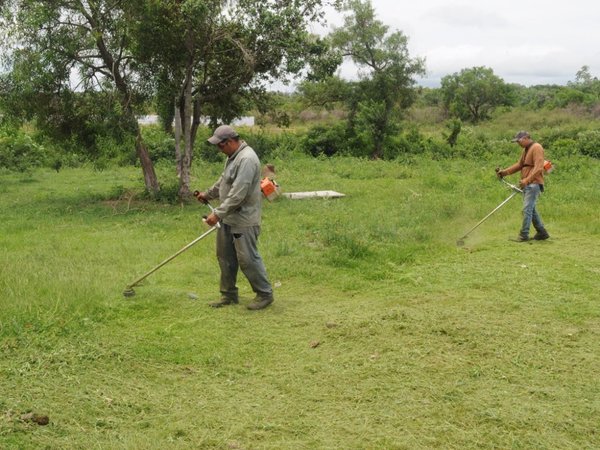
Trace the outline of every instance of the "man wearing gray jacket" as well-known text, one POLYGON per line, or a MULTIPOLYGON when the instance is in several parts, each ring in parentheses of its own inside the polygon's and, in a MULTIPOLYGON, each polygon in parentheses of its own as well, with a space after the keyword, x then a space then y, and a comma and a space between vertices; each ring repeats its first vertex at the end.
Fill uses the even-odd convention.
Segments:
POLYGON ((272 287, 268 279, 263 261, 257 249, 257 243, 260 232, 262 199, 260 187, 261 168, 259 159, 253 149, 244 142, 233 128, 227 125, 222 125, 217 128, 207 142, 217 146, 227 157, 224 170, 214 185, 206 191, 197 194, 198 200, 205 202, 214 199, 219 199, 220 203, 206 219, 208 225, 213 226, 221 221, 221 226, 217 232, 217 256, 221 272, 220 285, 221 299, 209 305, 216 308, 238 303, 238 289, 236 284, 238 268, 242 270, 256 295, 254 301, 248 305, 248 309, 259 310, 267 307, 274 301, 272 287))

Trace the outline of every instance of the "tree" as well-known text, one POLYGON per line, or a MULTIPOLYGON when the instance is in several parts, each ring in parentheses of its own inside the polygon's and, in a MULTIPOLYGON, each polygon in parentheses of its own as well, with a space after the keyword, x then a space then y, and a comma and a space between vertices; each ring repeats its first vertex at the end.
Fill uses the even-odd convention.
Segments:
POLYGON ((13 73, 19 73, 17 80, 20 88, 39 93, 49 101, 61 98, 64 94, 77 90, 113 90, 118 94, 124 125, 135 137, 135 148, 142 168, 146 189, 153 194, 159 191, 159 184, 136 118, 136 108, 143 93, 138 87, 139 83, 130 49, 130 29, 131 19, 121 7, 124 2, 116 0, 70 0, 41 2, 32 0, 7 0, 3 6, 3 12, 11 29, 11 33, 14 38, 11 54, 13 73), (77 80, 77 85, 73 86, 74 76, 77 80))
POLYGON ((501 78, 495 76, 492 69, 484 67, 474 67, 461 70, 461 72, 443 77, 441 81, 441 91, 445 108, 455 117, 476 123, 489 118, 492 111, 498 106, 512 104, 511 89, 501 78))
MULTIPOLYGON (((32 0, 9 0, 5 12, 13 13, 13 29, 19 43, 13 47, 13 65, 32 60, 30 75, 45 74, 36 78, 45 82, 50 97, 72 89, 73 71, 78 71, 79 90, 115 89, 119 94, 125 122, 137 136, 136 143, 148 190, 158 191, 158 183, 135 117, 143 101, 153 95, 160 100, 160 111, 169 111, 167 121, 178 115, 184 144, 178 164, 181 197, 189 195, 189 177, 192 160, 192 151, 201 115, 210 116, 213 126, 219 121, 228 122, 241 114, 249 100, 265 94, 267 83, 300 73, 314 48, 310 43, 314 40, 307 31, 308 25, 322 18, 321 0, 291 0, 268 2, 261 0, 149 0, 130 2, 123 0, 71 0, 40 2, 32 0)), ((22 77, 23 83, 30 83, 28 77, 22 77)))
POLYGON ((351 94, 351 84, 336 76, 331 76, 317 82, 308 80, 298 85, 298 92, 302 97, 303 104, 307 107, 321 107, 327 109, 331 109, 337 104, 346 102, 351 94))
POLYGON ((186 0, 148 1, 138 11, 142 19, 137 30, 138 54, 148 69, 146 77, 154 80, 158 98, 162 100, 161 110, 167 112, 176 108, 175 118, 180 117, 181 129, 175 133, 183 135, 184 149, 178 162, 178 172, 180 176, 180 197, 189 195, 189 177, 192 159, 192 151, 201 116, 209 116, 213 127, 219 122, 229 122, 240 115, 251 101, 260 106, 269 104, 265 99, 266 83, 300 73, 311 56, 320 50, 319 41, 306 31, 309 24, 321 19, 321 0, 302 0, 267 2, 260 0, 239 0, 235 2, 186 0), (161 35, 160 43, 153 38, 161 35))
POLYGON ((592 77, 589 66, 585 65, 576 73, 576 84, 584 86, 589 86, 598 81, 597 77, 592 77))
POLYGON ((575 83, 569 81, 568 86, 581 91, 586 94, 587 103, 592 103, 600 101, 600 80, 596 77, 592 77, 589 66, 585 65, 576 73, 575 83))
POLYGON ((393 110, 402 111, 411 105, 415 98, 414 88, 416 75, 424 74, 424 60, 417 58, 410 58, 407 46, 408 39, 401 31, 389 32, 389 27, 375 18, 375 13, 370 1, 350 0, 345 3, 343 10, 350 13, 345 17, 344 26, 334 30, 330 36, 333 47, 338 49, 344 57, 349 59, 358 66, 360 81, 354 91, 355 95, 351 97, 351 126, 360 126, 359 133, 372 144, 371 158, 380 158, 383 154, 383 147, 388 137, 395 132, 392 116, 393 110))
POLYGON ((448 144, 452 147, 456 145, 458 138, 462 128, 462 123, 459 119, 455 118, 448 121, 445 125, 449 133, 443 133, 445 139, 448 144))

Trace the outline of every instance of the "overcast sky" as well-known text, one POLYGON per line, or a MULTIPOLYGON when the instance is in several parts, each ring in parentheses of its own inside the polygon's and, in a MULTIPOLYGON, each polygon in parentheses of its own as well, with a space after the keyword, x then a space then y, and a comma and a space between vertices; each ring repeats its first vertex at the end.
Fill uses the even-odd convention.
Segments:
MULTIPOLYGON (((409 38, 408 46, 411 57, 425 57, 427 77, 417 79, 421 86, 438 87, 443 76, 476 66, 487 66, 506 82, 529 86, 539 84, 565 84, 569 81, 574 81, 576 72, 584 65, 589 66, 592 75, 600 79, 600 0, 571 0, 567 1, 529 0, 372 0, 377 19, 390 27, 390 31, 400 30, 409 38)), ((342 22, 340 14, 328 14, 328 25, 340 26, 342 22)), ((346 64, 340 73, 343 78, 353 78, 354 69, 346 64)))

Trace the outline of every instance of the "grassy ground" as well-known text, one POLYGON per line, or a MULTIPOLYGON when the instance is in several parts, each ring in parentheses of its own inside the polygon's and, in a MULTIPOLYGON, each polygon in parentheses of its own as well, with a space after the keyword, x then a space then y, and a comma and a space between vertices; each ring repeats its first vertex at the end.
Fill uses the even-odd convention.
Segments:
MULTIPOLYGON (((198 218, 206 211, 199 205, 173 206, 140 201, 134 194, 142 183, 135 168, 98 173, 83 169, 0 176, 0 448, 166 449, 171 448, 273 449, 424 448, 598 448, 600 340, 600 227, 599 162, 585 159, 564 160, 549 179, 539 208, 552 236, 549 241, 518 244, 507 241, 519 231, 520 199, 514 199, 457 247, 456 240, 510 194, 493 176, 493 168, 513 161, 418 161, 403 163, 346 159, 274 161, 285 191, 336 189, 348 196, 337 200, 280 201, 265 204, 261 250, 275 288, 276 302, 267 310, 254 313, 243 308, 253 295, 241 276, 242 305, 214 311, 205 304, 217 297, 218 275, 212 235, 148 278, 131 299, 122 297, 123 287, 205 231, 198 218), (30 413, 49 417, 49 425, 38 425, 30 413)), ((220 164, 197 166, 195 188, 205 188, 219 172, 220 164)))

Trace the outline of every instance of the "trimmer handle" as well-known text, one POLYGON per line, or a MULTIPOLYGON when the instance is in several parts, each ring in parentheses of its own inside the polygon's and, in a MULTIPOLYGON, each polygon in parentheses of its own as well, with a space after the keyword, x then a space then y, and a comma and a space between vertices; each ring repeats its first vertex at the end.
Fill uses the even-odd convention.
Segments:
MULTIPOLYGON (((214 213, 214 209, 211 204, 207 201, 203 199, 199 198, 199 196, 200 192, 196 190, 193 194, 198 200, 199 201, 203 203, 210 208, 211 212, 214 213)), ((207 215, 203 215, 202 217, 202 221, 206 223, 207 215)), ((221 226, 219 222, 218 221, 215 225, 216 228, 220 228, 221 226)))
POLYGON ((523 193, 523 190, 518 187, 517 186, 512 184, 508 182, 503 178, 499 179, 505 184, 511 188, 514 191, 521 193, 523 193))
POLYGON ((199 201, 208 206, 213 214, 214 212, 214 208, 210 205, 209 201, 199 197, 200 193, 201 192, 196 190, 193 194, 197 199, 199 201))

